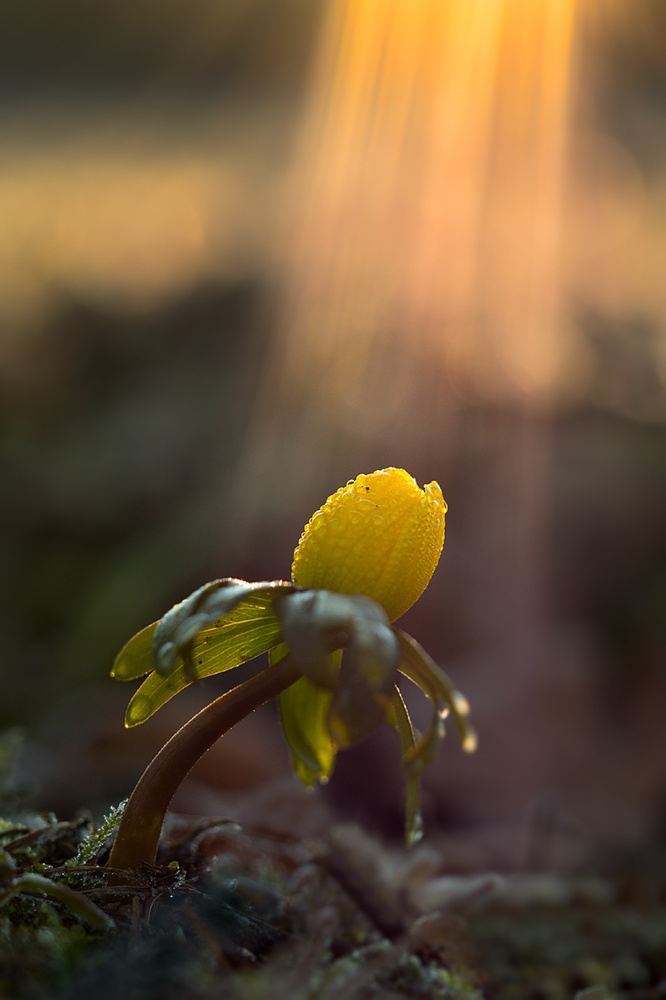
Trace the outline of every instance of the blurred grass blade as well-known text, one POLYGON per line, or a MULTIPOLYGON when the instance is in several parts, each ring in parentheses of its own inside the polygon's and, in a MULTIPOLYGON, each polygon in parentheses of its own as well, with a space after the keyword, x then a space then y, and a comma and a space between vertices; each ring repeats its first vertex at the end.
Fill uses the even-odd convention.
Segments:
MULTIPOLYGON (((10 895, 22 893, 45 895, 54 899, 61 903, 73 914, 94 928, 105 930, 111 930, 115 928, 115 921, 94 903, 81 893, 63 884, 34 873, 25 873, 12 885, 10 895)), ((4 901, 9 897, 5 896, 0 902, 4 901)))
MULTIPOLYGON (((280 717, 285 738, 290 748, 296 773, 306 785, 310 786, 319 781, 327 781, 333 770, 337 748, 330 738, 328 724, 328 715, 332 696, 331 692, 317 686, 304 676, 279 695, 280 717)), ((286 645, 282 644, 271 651, 271 663, 277 662, 286 655, 286 645)), ((339 652, 330 655, 339 661, 339 652)))
MULTIPOLYGON (((231 669, 267 651, 280 640, 280 627, 273 611, 274 590, 251 593, 222 619, 219 624, 200 632, 194 640, 193 655, 198 676, 203 678, 231 669)), ((125 724, 129 728, 145 721, 176 694, 191 682, 182 663, 172 673, 165 677, 153 671, 140 687, 131 700, 127 710, 125 724)))

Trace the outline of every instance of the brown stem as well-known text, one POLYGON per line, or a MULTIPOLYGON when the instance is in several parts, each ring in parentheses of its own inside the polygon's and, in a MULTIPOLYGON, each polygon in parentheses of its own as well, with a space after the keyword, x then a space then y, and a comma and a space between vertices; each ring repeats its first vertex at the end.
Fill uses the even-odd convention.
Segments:
POLYGON ((171 800, 182 781, 197 761, 216 741, 245 716, 292 684, 302 675, 287 657, 218 698, 182 726, 157 754, 142 774, 125 808, 108 862, 109 867, 120 869, 134 869, 144 862, 154 864, 164 818, 171 800))

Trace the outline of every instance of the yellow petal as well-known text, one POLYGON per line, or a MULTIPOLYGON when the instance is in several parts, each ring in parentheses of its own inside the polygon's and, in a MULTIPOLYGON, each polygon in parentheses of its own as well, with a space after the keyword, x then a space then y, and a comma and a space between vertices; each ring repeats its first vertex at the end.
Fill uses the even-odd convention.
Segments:
POLYGON ((333 494, 313 516, 305 527, 294 555, 291 578, 296 586, 336 591, 341 593, 367 595, 383 606, 391 622, 403 614, 417 599, 426 587, 439 560, 444 540, 446 504, 438 484, 434 481, 421 489, 408 473, 401 469, 389 468, 366 475, 361 475, 333 494))

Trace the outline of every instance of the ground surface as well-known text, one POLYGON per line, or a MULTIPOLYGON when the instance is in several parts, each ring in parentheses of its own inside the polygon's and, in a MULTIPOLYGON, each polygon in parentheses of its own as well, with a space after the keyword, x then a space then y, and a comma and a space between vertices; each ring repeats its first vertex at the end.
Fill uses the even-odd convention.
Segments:
POLYGON ((311 840, 263 834, 220 819, 170 817, 158 868, 113 878, 95 862, 104 860, 105 846, 84 864, 70 865, 91 826, 35 816, 4 824, 0 833, 4 854, 0 919, 0 996, 62 1000, 151 997, 203 1000, 221 995, 240 1000, 287 997, 299 1000, 422 997, 562 1000, 566 998, 651 1000, 666 996, 666 883, 659 857, 603 874, 446 874, 434 849, 388 850, 353 826, 333 828, 326 838, 311 840), (29 872, 71 887, 113 921, 114 927, 97 926, 95 912, 27 886, 17 892, 17 879, 29 872))

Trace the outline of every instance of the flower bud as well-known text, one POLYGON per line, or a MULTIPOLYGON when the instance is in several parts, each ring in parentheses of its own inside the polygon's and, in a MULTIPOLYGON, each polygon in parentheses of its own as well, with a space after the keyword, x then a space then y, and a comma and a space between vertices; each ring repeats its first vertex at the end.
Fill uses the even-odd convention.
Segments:
POLYGON ((312 517, 304 529, 294 554, 292 581, 299 587, 330 590, 346 594, 364 594, 384 607, 390 621, 397 619, 417 600, 427 585, 439 560, 444 541, 446 504, 438 484, 434 481, 421 489, 408 473, 401 469, 389 468, 366 475, 362 474, 332 495, 312 517))

